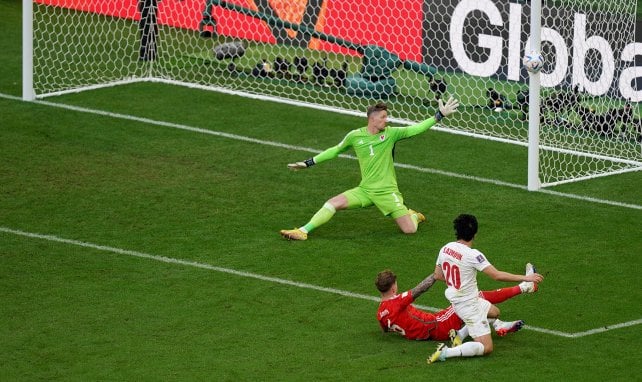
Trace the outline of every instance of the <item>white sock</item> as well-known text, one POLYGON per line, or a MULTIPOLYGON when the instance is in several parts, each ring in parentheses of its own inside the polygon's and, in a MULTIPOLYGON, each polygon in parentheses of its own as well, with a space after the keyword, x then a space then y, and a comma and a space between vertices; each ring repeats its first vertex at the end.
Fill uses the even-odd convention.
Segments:
POLYGON ((458 334, 462 341, 469 336, 469 331, 467 327, 468 326, 463 326, 458 332, 458 334))
POLYGON ((445 351, 445 358, 458 357, 470 357, 483 355, 484 351, 484 345, 481 343, 472 341, 470 342, 466 342, 459 346, 452 348, 447 348, 445 351))
POLYGON ((529 282, 526 282, 524 281, 518 284, 518 285, 520 288, 521 293, 526 293, 526 290, 529 285, 529 282))
POLYGON ((504 322, 497 318, 495 319, 489 319, 489 323, 491 323, 492 324, 494 329, 496 330, 500 328, 501 328, 504 323, 504 322))

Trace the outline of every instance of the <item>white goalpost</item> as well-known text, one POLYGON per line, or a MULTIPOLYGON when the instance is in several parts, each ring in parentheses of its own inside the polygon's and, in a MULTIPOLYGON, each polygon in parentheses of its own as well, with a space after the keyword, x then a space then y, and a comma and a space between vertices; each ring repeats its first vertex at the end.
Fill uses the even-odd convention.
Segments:
POLYGON ((149 81, 168 83, 359 115, 372 103, 381 99, 389 104, 394 121, 408 123, 419 121, 434 113, 438 99, 452 95, 461 100, 460 112, 435 129, 517 145, 528 150, 525 182, 530 190, 642 169, 642 108, 642 67, 636 66, 636 57, 642 54, 642 44, 635 42, 635 0, 163 0, 23 0, 23 99, 31 100, 110 86, 149 81), (545 62, 541 73, 529 74, 522 65, 523 55, 533 50, 541 52, 545 62))
MULTIPOLYGON (((540 75, 538 71, 537 73, 531 73, 529 79, 529 87, 528 144, 527 187, 528 191, 537 191, 541 186, 539 167, 539 150, 540 142, 539 138, 540 118, 540 75)), ((532 0, 531 7, 530 24, 531 28, 530 43, 530 51, 541 52, 541 8, 542 0, 532 0)))
POLYGON ((24 100, 31 101, 35 99, 35 96, 33 88, 33 5, 32 0, 22 0, 22 6, 23 10, 22 17, 22 96, 24 100))

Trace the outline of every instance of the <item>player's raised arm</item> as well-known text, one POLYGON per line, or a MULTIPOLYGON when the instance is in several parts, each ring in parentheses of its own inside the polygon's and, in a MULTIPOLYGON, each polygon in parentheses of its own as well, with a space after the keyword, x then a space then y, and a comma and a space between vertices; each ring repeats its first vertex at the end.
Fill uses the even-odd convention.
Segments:
POLYGON ((440 99, 439 102, 439 107, 435 115, 423 121, 413 125, 404 128, 405 132, 405 138, 411 137, 422 133, 426 131, 439 122, 445 117, 454 113, 457 109, 459 105, 459 101, 451 96, 445 103, 440 99))
POLYGON ((419 283, 416 287, 411 290, 413 298, 413 299, 417 299, 420 295, 427 291, 435 282, 436 281, 433 273, 419 283))
POLYGON ((455 113, 459 105, 459 101, 451 96, 444 105, 443 100, 439 99, 439 109, 436 113, 435 118, 437 122, 441 121, 443 118, 455 113))

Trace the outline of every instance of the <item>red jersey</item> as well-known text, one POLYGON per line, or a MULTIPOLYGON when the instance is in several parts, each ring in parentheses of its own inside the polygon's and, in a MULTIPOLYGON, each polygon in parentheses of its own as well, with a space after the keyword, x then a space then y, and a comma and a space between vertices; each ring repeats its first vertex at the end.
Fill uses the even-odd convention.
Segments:
POLYGON ((398 332, 406 338, 413 340, 432 340, 443 341, 448 340, 448 333, 450 329, 460 329, 463 325, 463 321, 456 315, 451 307, 433 314, 418 309, 411 304, 414 300, 410 290, 381 302, 377 314, 377 318, 383 330, 387 332, 389 331, 398 332))

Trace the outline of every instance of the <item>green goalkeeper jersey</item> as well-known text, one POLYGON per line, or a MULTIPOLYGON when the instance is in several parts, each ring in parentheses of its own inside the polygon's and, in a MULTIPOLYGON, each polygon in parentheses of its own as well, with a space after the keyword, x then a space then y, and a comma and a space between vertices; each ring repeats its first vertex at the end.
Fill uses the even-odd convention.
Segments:
POLYGON ((424 132, 437 123, 434 117, 414 125, 405 127, 387 127, 377 134, 373 135, 368 132, 366 127, 359 128, 349 132, 339 144, 325 150, 313 158, 316 164, 335 158, 352 147, 358 159, 362 178, 359 186, 371 191, 393 191, 398 189, 394 164, 393 152, 396 142, 424 132))

